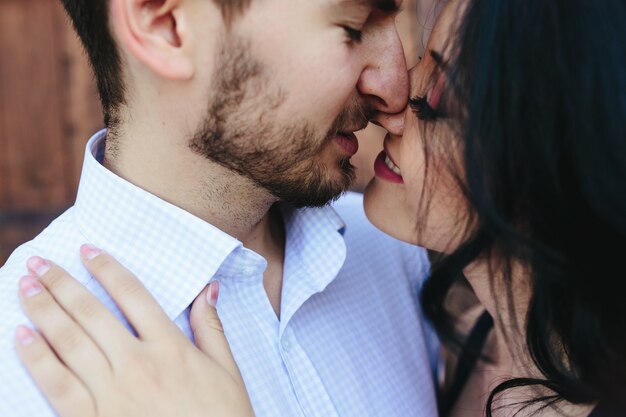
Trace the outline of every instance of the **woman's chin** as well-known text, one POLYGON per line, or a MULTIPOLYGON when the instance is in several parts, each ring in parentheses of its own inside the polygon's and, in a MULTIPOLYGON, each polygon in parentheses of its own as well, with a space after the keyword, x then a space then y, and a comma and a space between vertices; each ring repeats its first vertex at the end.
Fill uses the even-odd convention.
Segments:
POLYGON ((394 204, 393 194, 378 183, 379 179, 373 178, 366 187, 364 193, 364 210, 368 219, 373 225, 386 234, 397 239, 414 245, 418 245, 415 229, 414 219, 405 216, 400 207, 401 202, 394 204))

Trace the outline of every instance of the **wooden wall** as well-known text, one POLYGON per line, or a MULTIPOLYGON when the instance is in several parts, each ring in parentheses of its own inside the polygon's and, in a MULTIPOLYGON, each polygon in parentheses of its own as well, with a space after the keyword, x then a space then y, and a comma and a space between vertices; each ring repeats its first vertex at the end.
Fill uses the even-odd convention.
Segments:
POLYGON ((60 5, 58 0, 0 0, 0 265, 15 246, 32 237, 57 214, 72 204, 80 170, 84 145, 91 133, 100 128, 102 117, 93 82, 84 56, 60 5))

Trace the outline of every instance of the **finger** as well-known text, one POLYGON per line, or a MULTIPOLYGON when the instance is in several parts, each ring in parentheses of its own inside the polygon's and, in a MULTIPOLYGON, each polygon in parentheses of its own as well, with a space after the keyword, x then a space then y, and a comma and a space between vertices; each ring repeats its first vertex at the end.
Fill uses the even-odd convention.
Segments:
POLYGON ((16 346, 17 352, 25 367, 54 410, 59 416, 68 417, 87 417, 95 415, 93 401, 88 390, 78 377, 68 369, 58 358, 40 334, 24 326, 19 326, 16 332, 16 346))
POLYGON ((50 347, 67 367, 71 370, 89 387, 97 388, 104 378, 109 372, 110 366, 102 351, 95 344, 85 332, 59 305, 45 288, 35 277, 25 276, 19 282, 19 298, 25 313, 44 336, 50 347))
POLYGON ((240 371, 232 355, 231 350, 224 333, 223 328, 215 307, 217 301, 219 290, 219 281, 213 281, 196 298, 193 303, 190 314, 190 322, 194 335, 196 346, 203 352, 223 366, 234 378, 241 379, 240 371))
POLYGON ((82 245, 80 251, 82 260, 88 270, 100 283, 113 299, 140 337, 146 339, 159 339, 164 336, 181 335, 180 331, 164 312, 162 308, 137 277, 124 267, 111 256, 105 252, 91 245, 82 245))
POLYGON ((78 323, 95 343, 105 354, 109 358, 117 357, 133 342, 134 337, 102 303, 102 302, 64 270, 52 262, 38 257, 31 257, 27 262, 28 269, 33 273, 38 276, 40 281, 69 316, 78 323))

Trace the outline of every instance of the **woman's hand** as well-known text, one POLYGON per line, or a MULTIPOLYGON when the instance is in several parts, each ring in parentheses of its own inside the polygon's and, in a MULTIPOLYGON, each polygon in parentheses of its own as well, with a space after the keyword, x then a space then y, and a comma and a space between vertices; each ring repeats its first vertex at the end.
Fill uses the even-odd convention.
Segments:
POLYGON ((164 312, 137 278, 107 254, 85 244, 81 249, 81 258, 89 271, 109 293, 139 336, 132 335, 97 298, 62 269, 49 261, 36 257, 30 259, 27 264, 31 275, 21 278, 19 295, 25 312, 37 328, 38 332, 21 325, 17 330, 17 350, 24 364, 53 408, 61 417, 206 416, 253 416, 252 408, 240 373, 230 351, 214 306, 217 299, 218 283, 213 281, 194 301, 190 317, 196 345, 189 341, 164 312))

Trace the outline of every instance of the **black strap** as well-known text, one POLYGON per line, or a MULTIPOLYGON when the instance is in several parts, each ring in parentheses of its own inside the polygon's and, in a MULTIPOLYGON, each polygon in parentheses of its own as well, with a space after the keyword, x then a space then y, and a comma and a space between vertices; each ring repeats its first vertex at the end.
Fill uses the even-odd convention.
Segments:
POLYGON ((445 394, 439 397, 439 413, 441 417, 445 417, 449 414, 459 397, 477 361, 480 357, 485 342, 493 326, 493 319, 486 310, 479 318, 470 333, 459 357, 452 384, 445 394))
POLYGON ((600 403, 591 412, 588 417, 626 417, 626 410, 617 406, 610 406, 606 404, 600 403))

